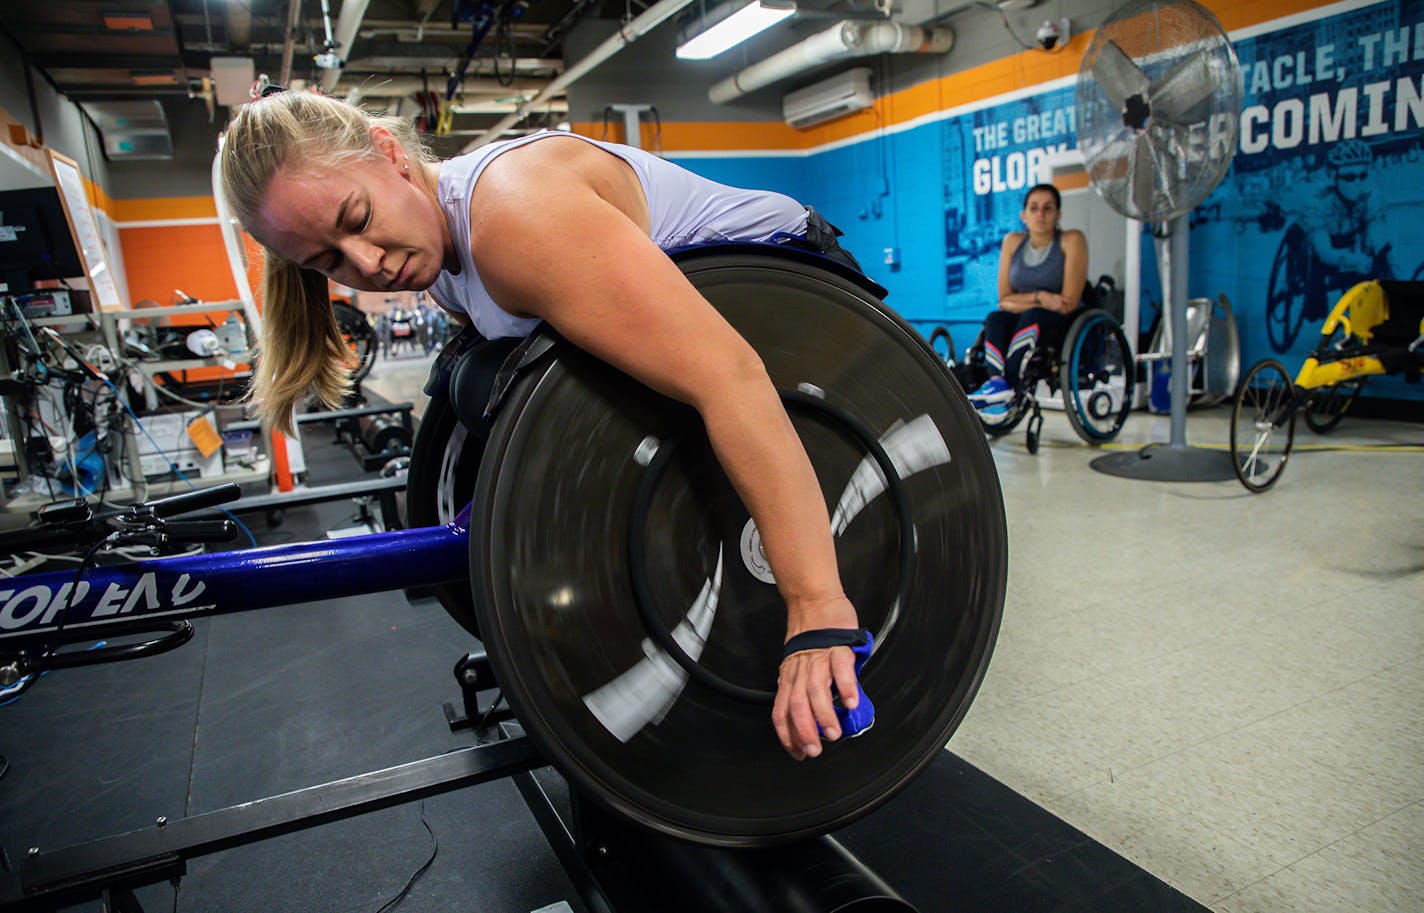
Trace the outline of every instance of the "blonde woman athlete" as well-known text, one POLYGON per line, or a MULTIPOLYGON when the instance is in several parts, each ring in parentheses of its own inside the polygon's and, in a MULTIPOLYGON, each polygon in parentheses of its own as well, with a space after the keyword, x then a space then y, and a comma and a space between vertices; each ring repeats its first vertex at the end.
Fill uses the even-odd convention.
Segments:
MULTIPOLYGON (((346 353, 328 300, 327 279, 366 291, 427 290, 447 309, 465 314, 487 340, 517 339, 545 320, 564 338, 661 393, 698 410, 718 459, 755 520, 787 610, 786 638, 822 629, 857 629, 857 613, 842 590, 825 502, 809 459, 757 354, 691 285, 663 250, 705 240, 792 240, 852 263, 823 219, 780 194, 746 192, 707 181, 641 151, 556 132, 493 145, 443 163, 431 159, 406 121, 374 117, 340 100, 287 90, 240 107, 226 133, 220 163, 226 194, 242 225, 265 248, 263 355, 256 369, 255 398, 266 421, 290 429, 294 404, 311 390, 332 405, 343 395, 346 353)), ((831 683, 853 708, 857 694, 852 651, 839 646, 792 652, 781 665, 771 722, 784 749, 796 760, 815 757, 841 733, 832 700, 831 683)))

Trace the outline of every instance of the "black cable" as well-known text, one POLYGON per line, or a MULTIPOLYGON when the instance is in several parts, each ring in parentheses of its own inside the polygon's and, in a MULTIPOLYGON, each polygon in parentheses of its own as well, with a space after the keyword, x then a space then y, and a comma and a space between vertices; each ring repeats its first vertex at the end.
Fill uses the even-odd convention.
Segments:
MULTIPOLYGON (((64 636, 64 624, 68 619, 68 615, 74 606, 74 595, 80 591, 80 584, 84 579, 84 571, 91 567, 100 550, 108 540, 106 536, 92 545, 80 561, 80 566, 74 573, 74 583, 70 585, 70 590, 64 599, 64 608, 61 608, 57 623, 54 627, 54 639, 41 657, 41 661, 53 657, 61 646, 61 640, 64 636)), ((37 671, 31 681, 36 681, 40 676, 37 671)))
POLYGON ((0 778, 3 778, 8 771, 10 765, 7 758, 0 754, 0 778))
POLYGON ((409 879, 399 893, 378 909, 375 913, 386 913, 400 903, 413 887, 416 881, 429 869, 438 854, 439 848, 438 841, 425 816, 425 802, 423 798, 420 803, 420 821, 430 836, 432 843, 431 854, 409 879))

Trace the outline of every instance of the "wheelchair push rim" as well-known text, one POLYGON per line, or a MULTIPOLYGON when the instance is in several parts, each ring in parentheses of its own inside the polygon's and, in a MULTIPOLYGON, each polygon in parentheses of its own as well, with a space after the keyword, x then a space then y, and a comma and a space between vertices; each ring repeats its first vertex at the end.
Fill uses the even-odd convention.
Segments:
POLYGON ((728 255, 683 265, 690 280, 757 350, 778 389, 812 396, 853 416, 875 434, 896 467, 914 531, 907 542, 883 472, 852 437, 796 408, 789 412, 826 493, 844 585, 877 646, 861 677, 881 722, 859 738, 828 745, 820 758, 797 765, 780 749, 765 704, 736 700, 686 674, 652 643, 635 602, 632 554, 643 557, 638 586, 685 652, 711 673, 750 690, 774 688, 786 613, 759 553, 754 525, 717 464, 697 414, 652 392, 569 345, 530 369, 511 389, 493 431, 479 475, 471 524, 471 578, 479 624, 502 688, 528 733, 577 790, 639 824, 679 838, 726 846, 764 845, 812 836, 843 825, 885 801, 933 759, 963 717, 985 671, 1002 610, 1007 542, 997 475, 973 411, 925 339, 863 290, 818 269, 774 258, 728 255), (915 568, 905 599, 896 598, 903 548, 912 548, 915 568))
POLYGON ((1112 440, 1121 430, 1133 405, 1135 361, 1125 335, 1107 313, 1088 312, 1072 324, 1065 339, 1060 366, 1059 386, 1063 393, 1066 413, 1075 432, 1087 443, 1096 444, 1112 440))

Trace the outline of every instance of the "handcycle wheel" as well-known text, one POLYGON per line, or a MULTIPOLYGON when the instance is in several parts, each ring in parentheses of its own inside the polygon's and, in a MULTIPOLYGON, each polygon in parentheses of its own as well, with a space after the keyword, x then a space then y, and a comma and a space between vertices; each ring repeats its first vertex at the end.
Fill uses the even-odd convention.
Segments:
POLYGON ((368 376, 375 362, 379 347, 375 333, 364 313, 352 306, 338 301, 332 302, 340 334, 353 355, 348 380, 353 384, 358 384, 368 376))
MULTIPOLYGON (((1323 434, 1333 430, 1343 418, 1358 397, 1364 384, 1363 380, 1349 381, 1314 390, 1304 409, 1305 422, 1312 431, 1323 434)), ((1349 349, 1361 344, 1361 340, 1352 334, 1345 333, 1342 326, 1337 325, 1330 337, 1324 340, 1316 353, 1316 358, 1329 357, 1330 353, 1349 349)))
POLYGON ((768 704, 732 699, 685 672, 654 644, 634 604, 636 591, 699 666, 736 686, 764 690, 774 687, 785 623, 785 608, 765 570, 754 525, 721 471, 696 415, 569 346, 529 369, 511 389, 494 426, 476 489, 471 527, 471 576, 480 628, 501 686, 531 738, 581 793, 643 826, 684 839, 725 846, 763 845, 807 837, 845 824, 883 802, 937 755, 967 709, 986 666, 1003 604, 1007 538, 997 475, 972 410, 924 339, 863 289, 821 269, 782 257, 722 254, 682 263, 691 282, 757 350, 778 390, 805 392, 869 429, 892 458, 898 479, 888 480, 844 425, 788 409, 827 496, 844 585, 877 646, 861 677, 881 723, 857 739, 830 745, 814 763, 791 762, 773 735, 768 704), (907 541, 892 502, 909 505, 913 531, 907 541), (633 554, 647 567, 635 585, 633 554), (914 573, 896 571, 907 555, 914 573))
MULTIPOLYGON (((475 487, 482 450, 474 445, 466 428, 458 419, 447 395, 441 391, 431 397, 422 416, 412 445, 406 497, 407 526, 412 528, 447 524, 455 519, 468 503, 475 487)), ((449 614, 472 635, 480 637, 472 597, 467 582, 439 584, 433 588, 437 599, 449 614)))
POLYGON ((1309 399, 1304 410, 1305 423, 1312 431, 1322 434, 1327 433, 1337 426, 1359 396, 1363 385, 1362 380, 1337 384, 1317 391, 1309 399))
POLYGON ((1096 444, 1111 440, 1119 433, 1132 407, 1134 388, 1135 361, 1125 335, 1118 324, 1105 312, 1089 310, 1074 321, 1066 335, 1059 364, 1059 384, 1063 394, 1066 414, 1076 433, 1087 443, 1096 444))
POLYGON ((1276 251, 1269 275, 1266 315, 1268 337, 1274 350, 1279 353, 1288 351, 1300 332, 1304 319, 1306 300, 1310 286, 1311 253, 1305 231, 1299 225, 1293 224, 1288 229, 1276 251))
POLYGON ((1233 404, 1230 443, 1233 464, 1238 478, 1249 491, 1263 492, 1274 484, 1284 469, 1293 443, 1296 413, 1291 404, 1295 395, 1294 385, 1281 362, 1267 359, 1255 365, 1242 380, 1233 404))

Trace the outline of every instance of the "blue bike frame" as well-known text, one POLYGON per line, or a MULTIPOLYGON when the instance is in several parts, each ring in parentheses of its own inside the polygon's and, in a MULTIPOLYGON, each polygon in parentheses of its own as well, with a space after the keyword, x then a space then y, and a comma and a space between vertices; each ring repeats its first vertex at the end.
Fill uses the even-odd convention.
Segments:
POLYGON ((23 652, 34 657, 50 646, 61 623, 65 641, 98 640, 174 620, 229 613, 468 579, 468 508, 450 524, 337 539, 190 556, 169 557, 90 569, 83 574, 71 605, 65 609, 76 580, 74 571, 26 575, 0 581, 0 657, 23 652))

